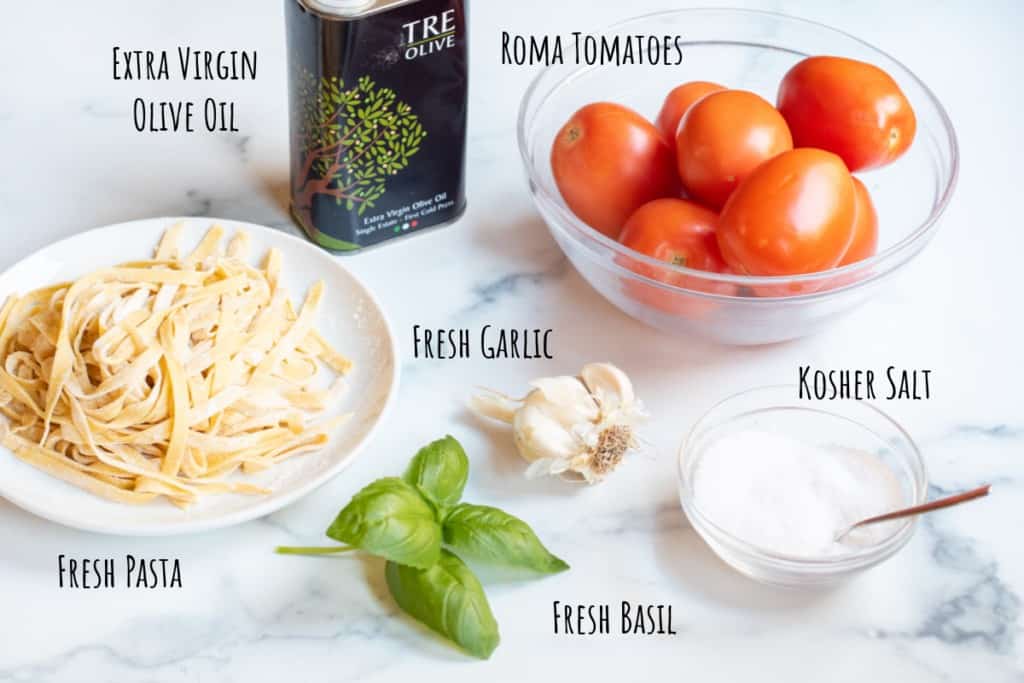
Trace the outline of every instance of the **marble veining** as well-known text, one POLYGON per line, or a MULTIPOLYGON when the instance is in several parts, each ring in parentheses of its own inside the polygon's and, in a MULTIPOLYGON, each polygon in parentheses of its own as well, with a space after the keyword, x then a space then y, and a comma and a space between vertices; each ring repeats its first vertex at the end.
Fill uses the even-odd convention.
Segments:
POLYGON ((534 272, 515 272, 502 275, 493 280, 478 284, 472 288, 474 301, 456 315, 459 317, 464 316, 468 317, 498 304, 504 299, 520 295, 525 286, 536 288, 542 287, 547 281, 558 278, 566 274, 569 269, 568 259, 558 256, 550 267, 534 272))

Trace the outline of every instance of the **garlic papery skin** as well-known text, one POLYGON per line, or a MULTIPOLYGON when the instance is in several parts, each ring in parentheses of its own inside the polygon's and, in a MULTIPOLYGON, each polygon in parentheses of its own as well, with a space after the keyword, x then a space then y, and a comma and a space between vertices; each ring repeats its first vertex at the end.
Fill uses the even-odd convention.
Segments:
POLYGON ((581 379, 604 413, 609 414, 623 406, 628 408, 637 403, 632 383, 622 370, 608 363, 595 363, 587 365, 583 368, 580 375, 581 379))
POLYGON ((537 379, 530 383, 533 388, 524 399, 515 399, 490 390, 472 397, 470 405, 477 414, 511 424, 516 445, 521 456, 531 463, 526 472, 527 477, 546 475, 576 475, 590 483, 598 482, 614 469, 628 452, 636 447, 635 427, 645 416, 641 402, 637 398, 631 381, 623 371, 608 362, 585 365, 578 377, 562 376, 537 379))

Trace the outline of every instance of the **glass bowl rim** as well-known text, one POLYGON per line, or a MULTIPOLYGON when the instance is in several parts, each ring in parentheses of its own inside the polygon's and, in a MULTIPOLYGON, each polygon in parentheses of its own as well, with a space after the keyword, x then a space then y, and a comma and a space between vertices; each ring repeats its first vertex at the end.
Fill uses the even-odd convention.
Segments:
MULTIPOLYGON (((893 56, 849 33, 822 23, 782 13, 755 9, 703 7, 657 11, 629 18, 606 27, 599 32, 604 34, 658 18, 705 15, 762 17, 839 35, 891 61, 921 90, 938 115, 945 133, 949 152, 949 177, 929 215, 922 223, 895 244, 867 259, 830 270, 790 276, 757 276, 717 273, 689 268, 659 260, 625 246, 591 227, 578 218, 540 178, 527 136, 527 118, 545 77, 560 66, 556 65, 543 68, 533 79, 522 97, 517 116, 517 143, 530 185, 548 210, 555 212, 558 219, 553 227, 567 234, 575 242, 592 241, 600 252, 611 252, 612 265, 623 274, 636 278, 650 285, 667 291, 725 301, 791 301, 823 298, 856 287, 860 287, 887 276, 912 257, 934 232, 954 193, 958 182, 960 162, 959 142, 952 122, 944 106, 931 89, 912 71, 893 56), (823 291, 816 290, 779 296, 745 296, 703 291, 673 284, 626 267, 616 257, 624 257, 651 267, 701 281, 747 287, 782 286, 788 284, 825 282, 868 272, 863 278, 851 278, 849 283, 823 291)), ((553 84, 537 106, 538 111, 564 84, 607 66, 577 66, 553 84)), ((740 41, 711 41, 722 44, 759 45, 740 41)))
MULTIPOLYGON (((710 531, 717 541, 724 541, 732 548, 763 563, 768 563, 780 569, 813 572, 821 570, 838 571, 861 568, 872 565, 896 552, 911 539, 916 527, 918 517, 905 518, 898 529, 880 543, 859 549, 855 552, 835 556, 809 557, 773 551, 756 545, 739 538, 719 526, 703 513, 696 504, 692 483, 684 463, 685 456, 698 431, 715 411, 733 401, 756 394, 783 390, 796 391, 796 385, 778 384, 750 388, 721 399, 700 415, 685 437, 676 455, 677 473, 681 506, 697 532, 703 535, 705 529, 710 531)), ((858 400, 853 402, 882 418, 907 444, 909 455, 908 460, 915 489, 915 498, 907 505, 919 505, 926 502, 928 493, 928 475, 926 465, 916 442, 902 425, 871 402, 858 400)), ((820 412, 850 420, 862 427, 862 422, 820 408, 795 406, 796 409, 820 412)), ((783 407, 772 404, 761 409, 770 410, 783 407)))

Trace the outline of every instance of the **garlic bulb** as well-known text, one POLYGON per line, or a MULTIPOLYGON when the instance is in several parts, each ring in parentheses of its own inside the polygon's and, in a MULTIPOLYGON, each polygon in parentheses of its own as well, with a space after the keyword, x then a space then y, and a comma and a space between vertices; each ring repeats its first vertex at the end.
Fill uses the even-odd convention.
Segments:
POLYGON ((596 483, 617 466, 627 452, 636 446, 634 426, 644 416, 642 405, 635 395, 631 381, 620 369, 608 363, 593 363, 585 366, 578 377, 565 376, 537 379, 530 383, 533 389, 524 399, 513 399, 493 391, 472 397, 471 407, 477 413, 512 425, 516 446, 522 457, 531 463, 526 473, 528 477, 574 473, 590 483, 596 483))

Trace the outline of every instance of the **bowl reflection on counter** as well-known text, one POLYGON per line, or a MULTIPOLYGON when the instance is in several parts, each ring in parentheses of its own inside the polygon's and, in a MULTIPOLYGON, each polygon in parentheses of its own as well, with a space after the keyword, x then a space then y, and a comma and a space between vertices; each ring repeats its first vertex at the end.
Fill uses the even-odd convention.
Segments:
POLYGON ((931 91, 905 67, 886 54, 841 31, 796 18, 758 11, 697 9, 663 12, 630 20, 609 28, 607 35, 677 34, 682 37, 684 58, 681 66, 553 66, 542 71, 525 94, 519 113, 518 141, 534 202, 558 244, 581 275, 610 302, 634 318, 671 334, 693 335, 725 344, 756 345, 797 338, 817 331, 858 306, 875 293, 931 240, 955 187, 959 161, 956 136, 946 112, 931 91), (597 100, 624 103, 653 120, 666 94, 675 86, 690 80, 708 80, 756 92, 773 102, 779 82, 790 67, 804 57, 818 54, 840 55, 876 64, 895 78, 915 109, 918 127, 915 142, 903 157, 886 167, 859 175, 871 191, 880 219, 880 251, 871 259, 823 273, 789 277, 753 277, 703 272, 665 263, 628 249, 581 222, 566 206, 555 184, 549 163, 551 146, 558 130, 578 108, 597 100))

